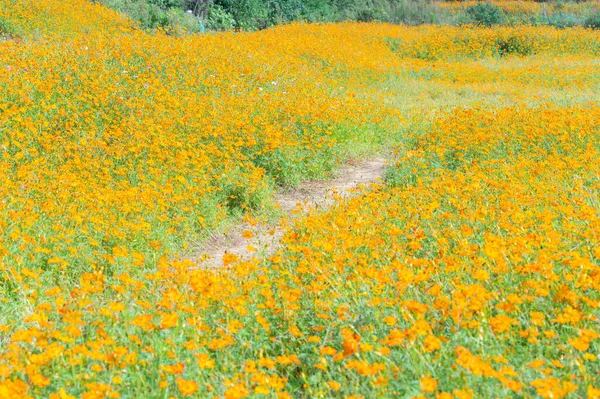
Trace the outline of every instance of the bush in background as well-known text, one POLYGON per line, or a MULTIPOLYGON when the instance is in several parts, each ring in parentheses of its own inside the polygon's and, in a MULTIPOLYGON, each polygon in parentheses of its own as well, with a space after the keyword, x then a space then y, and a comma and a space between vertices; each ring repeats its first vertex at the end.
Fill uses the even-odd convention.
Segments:
POLYGON ((218 31, 229 30, 233 29, 236 25, 236 21, 221 5, 215 5, 208 10, 205 19, 205 23, 206 29, 214 31, 218 31))
POLYGON ((178 31, 180 27, 189 32, 196 32, 202 30, 200 20, 207 29, 217 31, 234 29, 253 30, 265 29, 270 26, 296 21, 323 22, 350 20, 361 22, 369 22, 376 21, 415 25, 427 23, 438 23, 442 24, 455 23, 456 19, 451 12, 440 7, 439 3, 425 0, 332 0, 328 1, 318 0, 99 0, 108 6, 126 14, 138 21, 143 28, 154 29, 159 27, 173 31, 178 31))
POLYGON ((499 25, 505 22, 506 19, 504 13, 501 8, 491 3, 480 3, 478 4, 467 8, 466 13, 476 25, 487 26, 499 25))
POLYGON ((407 0, 397 0, 390 3, 387 21, 392 23, 410 25, 433 24, 451 25, 455 24, 459 21, 460 15, 455 15, 447 9, 442 8, 438 2, 407 0))
POLYGON ((553 15, 548 16, 547 21, 548 25, 563 29, 573 27, 578 25, 582 25, 581 20, 574 15, 567 13, 560 12, 553 15))
POLYGON ((139 23, 142 28, 147 29, 153 29, 160 28, 175 32, 182 30, 193 33, 201 31, 201 26, 196 16, 185 12, 187 4, 187 0, 99 0, 105 5, 127 15, 131 18, 139 23))
POLYGON ((445 25, 453 25, 469 23, 485 26, 521 24, 546 25, 562 28, 583 25, 590 28, 598 28, 600 24, 600 17, 596 9, 588 9, 577 14, 565 11, 565 4, 560 0, 538 0, 543 3, 554 3, 548 7, 544 5, 542 11, 504 12, 502 8, 494 4, 484 2, 465 8, 445 5, 443 1, 425 0, 94 0, 101 1, 110 7, 127 14, 144 28, 153 29, 160 27, 173 32, 197 32, 205 30, 218 31, 235 29, 246 30, 260 30, 272 26, 296 21, 319 22, 331 22, 351 20, 361 22, 370 22, 374 21, 410 25, 432 24, 445 25))
POLYGON ((596 12, 592 14, 586 19, 584 23, 584 27, 589 28, 596 29, 600 29, 600 11, 596 11, 596 12))

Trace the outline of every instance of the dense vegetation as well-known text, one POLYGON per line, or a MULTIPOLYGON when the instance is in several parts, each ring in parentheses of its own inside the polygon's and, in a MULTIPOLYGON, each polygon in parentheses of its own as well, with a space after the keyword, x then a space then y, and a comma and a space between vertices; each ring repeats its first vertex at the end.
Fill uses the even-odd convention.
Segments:
POLYGON ((109 6, 127 14, 146 28, 161 27, 176 31, 183 28, 189 32, 197 32, 205 30, 222 30, 239 29, 250 30, 263 29, 270 26, 297 21, 318 22, 354 21, 363 22, 379 21, 400 24, 416 25, 429 23, 451 25, 472 23, 490 26, 496 24, 521 24, 548 25, 560 27, 581 26, 598 27, 599 14, 597 2, 572 2, 554 1, 526 2, 501 0, 488 2, 466 1, 451 2, 423 0, 221 0, 98 0, 109 6))
MULTIPOLYGON (((549 26, 400 26, 380 23, 290 24, 260 31, 177 36, 159 30, 150 32, 106 6, 84 0, 0 0, 0 19, 12 35, 0 44, 0 398, 103 398, 225 397, 312 398, 490 398, 495 397, 600 398, 600 103, 600 31, 581 27, 562 29, 549 26), (227 255, 222 269, 205 268, 188 246, 230 221, 276 214, 270 194, 305 179, 326 177, 346 159, 385 153, 392 161, 384 182, 325 212, 313 211, 290 226, 276 255, 247 262, 227 255)), ((504 15, 538 9, 540 3, 506 3, 504 15)), ((446 5, 465 10, 477 4, 446 5)))

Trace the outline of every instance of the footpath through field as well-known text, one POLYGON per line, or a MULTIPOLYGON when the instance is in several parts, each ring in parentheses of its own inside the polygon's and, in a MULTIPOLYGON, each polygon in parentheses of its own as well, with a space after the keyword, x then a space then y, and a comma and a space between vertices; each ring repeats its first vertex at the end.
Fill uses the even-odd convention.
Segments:
POLYGON ((236 260, 250 260, 254 258, 265 258, 274 253, 284 233, 288 221, 312 209, 326 210, 340 200, 356 194, 362 188, 371 183, 379 181, 382 177, 386 168, 386 159, 376 158, 371 160, 347 164, 339 170, 336 177, 329 181, 306 181, 293 190, 282 191, 275 196, 276 205, 284 214, 284 218, 273 224, 259 224, 246 222, 238 224, 221 233, 213 235, 189 256, 198 267, 219 267, 236 260))

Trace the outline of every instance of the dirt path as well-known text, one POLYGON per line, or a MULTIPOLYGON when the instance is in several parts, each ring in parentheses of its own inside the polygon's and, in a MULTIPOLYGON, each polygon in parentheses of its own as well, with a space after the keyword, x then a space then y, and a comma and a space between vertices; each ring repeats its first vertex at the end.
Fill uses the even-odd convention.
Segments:
POLYGON ((242 223, 232 228, 226 233, 213 236, 196 251, 196 255, 189 257, 200 267, 219 267, 224 265, 224 256, 228 254, 233 255, 248 261, 254 257, 262 258, 273 254, 285 230, 285 220, 297 217, 311 208, 327 209, 339 198, 350 196, 357 187, 376 181, 381 178, 385 170, 386 162, 383 158, 368 161, 351 163, 341 168, 333 180, 325 181, 311 181, 303 183, 297 188, 288 192, 283 192, 276 195, 276 203, 287 217, 278 224, 270 225, 252 225, 248 223, 242 223))

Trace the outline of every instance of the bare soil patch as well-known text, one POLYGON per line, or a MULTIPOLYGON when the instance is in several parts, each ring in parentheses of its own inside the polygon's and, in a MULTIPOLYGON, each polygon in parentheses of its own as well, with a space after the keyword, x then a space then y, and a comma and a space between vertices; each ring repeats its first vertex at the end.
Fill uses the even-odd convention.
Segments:
POLYGON ((383 158, 364 161, 356 161, 350 162, 341 168, 334 179, 325 181, 308 181, 303 183, 295 189, 278 193, 275 199, 277 204, 286 216, 277 223, 270 225, 252 225, 248 223, 241 223, 229 229, 228 232, 215 235, 204 243, 189 258, 199 267, 219 267, 227 263, 228 254, 243 260, 266 257, 274 253, 283 234, 288 221, 301 215, 310 209, 326 209, 333 205, 337 200, 353 195, 359 187, 375 182, 381 178, 386 168, 386 162, 383 158))

